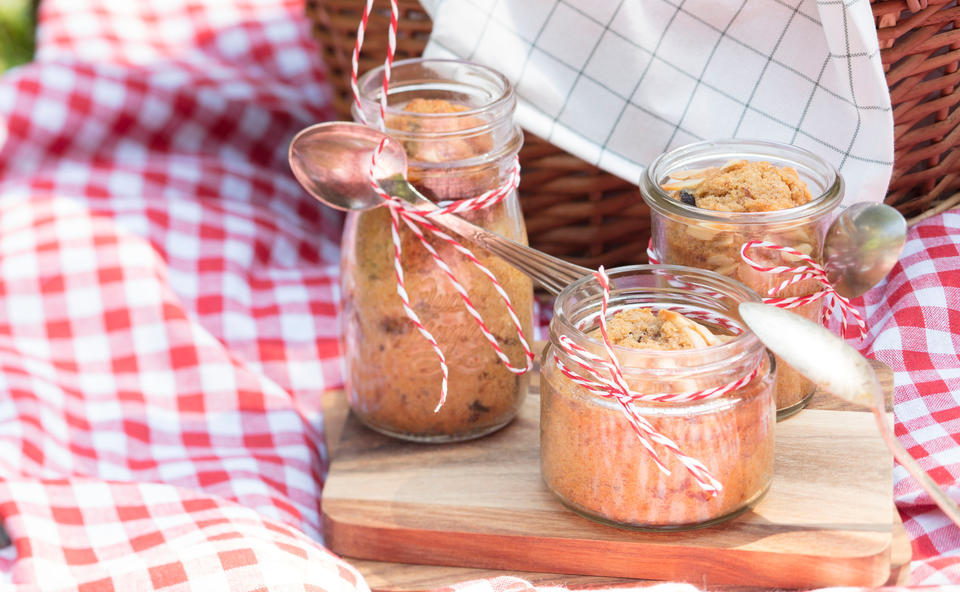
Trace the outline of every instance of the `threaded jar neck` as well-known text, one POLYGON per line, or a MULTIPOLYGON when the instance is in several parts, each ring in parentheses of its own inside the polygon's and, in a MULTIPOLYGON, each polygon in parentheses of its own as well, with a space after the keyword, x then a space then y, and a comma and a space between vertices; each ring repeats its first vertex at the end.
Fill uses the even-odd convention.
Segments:
POLYGON ((644 170, 639 183, 642 197, 653 210, 673 218, 742 225, 754 225, 792 222, 796 220, 815 220, 829 214, 844 197, 844 179, 833 166, 821 157, 807 150, 788 144, 756 140, 741 140, 729 139, 699 142, 683 146, 661 155, 644 170), (661 186, 673 172, 722 166, 728 161, 741 160, 766 161, 777 167, 790 167, 796 170, 814 197, 810 202, 793 208, 763 212, 730 212, 706 209, 684 203, 672 197, 661 186))
MULTIPOLYGON (((616 311, 634 308, 665 309, 673 310, 711 328, 716 328, 734 335, 724 343, 704 348, 666 351, 634 348, 614 345, 613 349, 628 381, 641 393, 668 392, 675 384, 694 384, 703 389, 719 386, 739 379, 753 370, 764 358, 764 346, 739 317, 738 307, 741 302, 761 302, 758 294, 741 283, 713 272, 680 266, 637 265, 616 268, 606 271, 611 283, 608 318, 616 311)), ((557 298, 550 327, 551 356, 556 354, 565 365, 575 369, 577 365, 565 355, 559 336, 564 335, 577 345, 600 357, 607 358, 602 342, 587 335, 598 327, 602 301, 599 285, 592 276, 586 276, 564 289, 557 298)))
MULTIPOLYGON (((513 119, 517 101, 511 84, 502 74, 488 67, 461 60, 411 59, 396 62, 392 65, 384 129, 389 135, 407 145, 415 144, 418 148, 410 157, 410 167, 426 170, 440 168, 475 168, 513 158, 519 151, 523 140, 522 133, 513 119), (457 105, 464 110, 453 112, 410 112, 404 109, 415 99, 440 100, 457 105), (449 148, 457 145, 470 146, 471 150, 457 151, 449 148)), ((383 66, 366 72, 359 80, 360 104, 353 106, 354 119, 367 121, 369 125, 380 125, 380 100, 383 90, 383 66)))

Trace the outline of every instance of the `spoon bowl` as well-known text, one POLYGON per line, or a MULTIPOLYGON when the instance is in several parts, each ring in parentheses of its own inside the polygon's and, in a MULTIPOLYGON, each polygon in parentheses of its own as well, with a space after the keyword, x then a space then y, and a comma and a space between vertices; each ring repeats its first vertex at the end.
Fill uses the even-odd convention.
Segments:
POLYGON ((380 131, 356 123, 334 122, 313 125, 299 132, 291 142, 288 155, 291 168, 297 180, 312 197, 333 208, 349 211, 364 210, 383 205, 383 198, 374 190, 374 183, 392 196, 402 199, 408 207, 426 215, 430 221, 451 231, 499 256, 555 295, 572 282, 592 271, 552 256, 473 224, 454 214, 443 212, 404 179, 408 168, 404 148, 380 131), (385 139, 384 149, 371 173, 374 152, 385 139))
POLYGON ((830 226, 824 244, 824 265, 827 276, 834 288, 843 296, 853 298, 860 296, 886 277, 897 261, 905 243, 907 228, 905 219, 895 208, 881 203, 857 203, 844 210, 830 226))
MULTIPOLYGON (((369 173, 374 152, 386 135, 372 128, 348 122, 318 123, 302 130, 292 139, 288 153, 288 159, 295 178, 312 196, 328 206, 344 211, 365 210, 381 205, 384 201, 373 189, 369 173)), ((405 178, 407 170, 406 156, 403 148, 399 143, 388 139, 372 173, 376 179, 388 178, 398 175, 405 178)))

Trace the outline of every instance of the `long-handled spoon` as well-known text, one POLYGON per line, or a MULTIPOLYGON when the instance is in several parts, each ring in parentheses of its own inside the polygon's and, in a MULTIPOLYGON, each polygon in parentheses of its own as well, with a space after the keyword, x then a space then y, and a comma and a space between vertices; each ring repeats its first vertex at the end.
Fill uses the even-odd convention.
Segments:
MULTIPOLYGON (((382 205, 382 200, 371 187, 369 172, 373 152, 385 136, 382 132, 356 123, 332 122, 313 125, 297 134, 289 147, 289 161, 295 177, 312 196, 328 206, 342 210, 363 210, 382 205)), ((880 281, 894 265, 904 244, 906 228, 903 218, 894 208, 881 204, 856 204, 843 212, 831 226, 824 245, 825 266, 828 277, 842 295, 850 297, 858 296, 880 281)), ((556 294, 571 282, 592 271, 551 256, 476 226, 453 214, 428 214, 437 210, 436 205, 406 182, 406 155, 400 143, 388 141, 374 171, 377 182, 383 189, 430 216, 431 220, 495 253, 528 275, 551 293, 556 294)))
POLYGON ((769 305, 757 303, 743 303, 739 305, 739 313, 746 324, 770 350, 823 390, 855 404, 871 408, 882 437, 896 459, 916 480, 953 522, 960 527, 960 508, 929 476, 899 442, 886 422, 884 396, 876 377, 866 358, 849 345, 822 326, 791 312, 769 305))
MULTIPOLYGON (((384 137, 384 133, 359 124, 340 122, 316 124, 303 130, 294 137, 289 148, 289 162, 295 176, 300 183, 314 198, 331 207, 342 210, 363 210, 382 205, 384 200, 372 189, 369 172, 373 152, 384 137)), ((453 214, 439 213, 437 206, 411 186, 405 179, 407 165, 405 152, 398 142, 388 141, 374 171, 375 180, 388 194, 400 198, 438 224, 489 250, 529 276, 544 288, 555 295, 575 280, 590 273, 588 269, 551 256, 475 225, 453 214)))

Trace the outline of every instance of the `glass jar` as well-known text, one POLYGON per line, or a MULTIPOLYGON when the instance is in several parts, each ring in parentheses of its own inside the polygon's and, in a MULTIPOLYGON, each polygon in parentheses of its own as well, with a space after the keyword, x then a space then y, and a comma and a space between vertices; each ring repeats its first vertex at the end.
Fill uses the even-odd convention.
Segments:
MULTIPOLYGON (((353 412, 365 425, 390 436, 416 441, 437 442, 465 440, 493 432, 513 419, 529 388, 529 373, 517 375, 501 362, 452 285, 410 229, 400 223, 404 285, 413 309, 440 346, 450 370, 446 403, 435 411, 441 396, 441 367, 436 353, 405 312, 397 290, 390 213, 383 207, 347 215, 342 244, 342 329, 348 399, 353 412)), ((408 180, 426 196, 439 202, 471 198, 506 184, 514 169, 514 161, 522 143, 522 133, 512 120, 516 102, 510 82, 494 70, 459 60, 400 60, 393 65, 385 127, 388 134, 403 144, 408 158, 408 180), (405 112, 416 99, 427 101, 427 112, 405 112), (457 112, 438 112, 438 104, 445 110, 456 104, 457 112)), ((507 308, 488 278, 447 243, 428 234, 428 240, 467 291, 472 302, 514 366, 525 366, 525 352, 507 308)), ((508 295, 528 340, 532 338, 532 283, 524 274, 477 246, 465 244, 496 277, 508 295)), ((526 231, 515 190, 497 204, 460 214, 464 219, 526 244, 526 231)), ((379 67, 359 79, 361 105, 366 121, 377 124, 383 72, 379 67)), ((353 117, 360 119, 356 104, 353 117)))
POLYGON ((742 379, 760 365, 759 371, 746 385, 715 398, 692 402, 635 402, 632 407, 660 433, 674 441, 683 453, 702 462, 723 488, 714 498, 703 490, 675 456, 653 444, 671 474, 662 473, 639 440, 618 401, 595 394, 562 372, 560 364, 575 371, 579 378, 589 378, 560 345, 560 337, 566 335, 574 344, 606 359, 602 342, 587 335, 599 325, 600 298, 595 279, 589 276, 569 285, 557 298, 550 327, 550 342, 543 354, 541 377, 541 474, 547 486, 565 505, 584 516, 612 525, 651 530, 678 530, 711 525, 744 512, 760 499, 771 483, 774 459, 775 406, 773 396, 776 363, 754 334, 741 322, 737 309, 740 302, 760 300, 748 287, 712 272, 683 267, 638 265, 613 269, 607 273, 613 286, 608 312, 634 308, 667 309, 683 314, 720 334, 735 335, 724 343, 704 348, 663 351, 612 346, 632 393, 679 393, 721 386, 742 379))
MULTIPOLYGON (((740 246, 751 240, 765 241, 792 248, 822 262, 823 242, 832 212, 845 196, 843 179, 832 165, 813 153, 790 145, 765 141, 722 140, 696 143, 681 147, 662 155, 645 170, 640 181, 641 194, 651 210, 652 245, 661 263, 690 266, 714 271, 740 280, 763 296, 787 278, 786 274, 760 272, 747 265, 740 257, 740 246), (673 172, 719 166, 737 159, 768 162, 777 167, 792 167, 806 184, 813 200, 801 206, 765 212, 733 212, 712 210, 689 205, 671 197, 661 186, 673 172)), ((805 407, 815 389, 814 384, 779 359, 776 395, 779 420, 787 417, 805 407)), ((754 248, 747 254, 765 267, 803 265, 802 260, 788 254, 767 249, 754 248)), ((805 296, 819 291, 821 286, 814 280, 806 280, 795 284, 780 292, 779 296, 805 296)), ((823 300, 818 299, 790 310, 816 322, 820 322, 823 300)))

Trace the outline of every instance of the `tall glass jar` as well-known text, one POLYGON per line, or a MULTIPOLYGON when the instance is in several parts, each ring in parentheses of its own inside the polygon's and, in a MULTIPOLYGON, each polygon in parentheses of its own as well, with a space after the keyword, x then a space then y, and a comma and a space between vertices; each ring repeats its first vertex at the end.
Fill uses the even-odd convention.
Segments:
MULTIPOLYGON (((458 441, 478 437, 503 427, 515 416, 528 390, 529 374, 515 374, 504 365, 462 303, 460 296, 413 233, 401 223, 400 232, 404 284, 412 306, 427 330, 435 337, 449 367, 449 388, 445 404, 435 411, 441 396, 441 368, 436 353, 405 313, 397 289, 390 215, 385 207, 347 215, 342 245, 342 320, 347 394, 353 412, 365 425, 390 436, 424 442, 458 441)), ((522 133, 512 120, 516 102, 510 82, 494 70, 462 61, 417 59, 396 62, 393 66, 385 122, 386 133, 403 144, 408 158, 408 179, 425 195, 439 202, 472 198, 506 183, 513 172, 514 160, 522 144, 522 133)), ((488 278, 450 245, 428 234, 428 239, 470 295, 470 299, 514 366, 524 367, 525 353, 507 308, 488 278)), ((510 298, 528 340, 532 338, 532 283, 527 277, 497 257, 473 245, 466 245, 496 277, 510 298)), ((515 190, 498 204, 460 214, 465 219, 522 243, 528 241, 515 190)), ((379 123, 383 70, 379 67, 359 79, 360 107, 354 106, 354 118, 379 123)))
MULTIPOLYGON (((832 212, 845 196, 843 179, 832 165, 813 153, 791 145, 766 141, 722 140, 696 143, 678 148, 662 155, 645 170, 640 181, 641 194, 652 211, 652 244, 662 263, 689 266, 710 270, 738 279, 764 296, 786 279, 788 275, 756 271, 741 259, 740 247, 751 240, 765 241, 792 248, 822 262, 823 242, 832 212), (750 161, 765 161, 777 167, 792 167, 809 189, 812 199, 806 204, 785 209, 760 212, 720 211, 698 207, 673 198, 661 187, 674 173, 719 166, 740 159, 750 161)), ((789 416, 806 406, 815 389, 814 384, 779 359, 776 397, 779 420, 789 416)), ((802 261, 788 254, 766 249, 752 249, 749 255, 765 267, 803 265, 802 261)), ((805 296, 821 290, 814 279, 795 284, 780 292, 778 296, 805 296)), ((817 300, 790 310, 819 323, 823 300, 817 300)))
POLYGON ((725 343, 697 349, 657 350, 612 346, 633 394, 681 393, 718 387, 749 376, 759 364, 759 371, 747 384, 716 398, 690 402, 634 402, 632 408, 661 434, 671 439, 683 453, 700 461, 723 487, 713 498, 701 488, 677 458, 658 445, 653 444, 671 474, 661 471, 640 441, 619 403, 585 388, 560 368, 573 369, 578 378, 589 378, 562 346, 560 336, 606 360, 602 342, 588 335, 599 326, 600 302, 596 281, 590 276, 571 284, 557 298, 550 327, 550 342, 543 355, 541 381, 541 472, 546 485, 568 507, 585 516, 614 525, 653 530, 674 530, 707 526, 740 514, 760 499, 769 486, 773 475, 775 411, 773 396, 776 364, 755 335, 741 322, 737 309, 740 302, 760 300, 756 293, 740 283, 711 272, 684 267, 639 265, 613 269, 607 273, 613 286, 609 311, 643 308, 678 312, 720 334, 731 335, 725 343))

